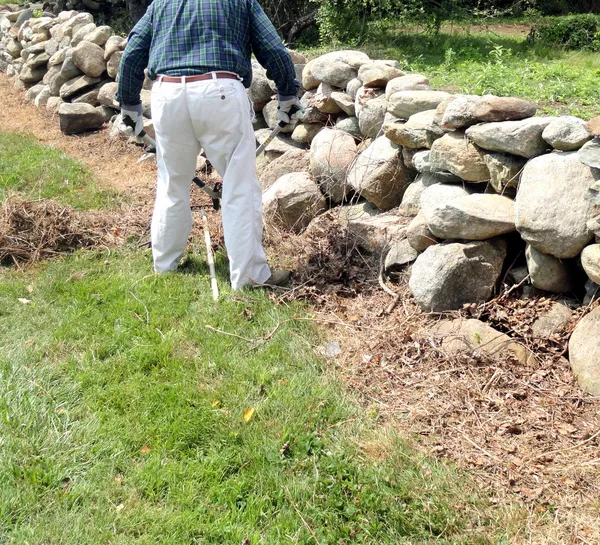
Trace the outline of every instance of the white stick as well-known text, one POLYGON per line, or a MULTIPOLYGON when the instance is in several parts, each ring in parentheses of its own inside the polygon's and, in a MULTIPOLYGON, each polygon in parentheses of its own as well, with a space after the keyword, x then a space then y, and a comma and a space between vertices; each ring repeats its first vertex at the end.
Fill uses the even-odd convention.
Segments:
POLYGON ((205 242, 207 254, 207 259, 209 266, 210 275, 211 279, 211 285, 213 297, 213 301, 218 301, 219 295, 218 287, 217 282, 214 259, 208 225, 207 216, 203 210, 201 214, 202 216, 205 239, 205 242))

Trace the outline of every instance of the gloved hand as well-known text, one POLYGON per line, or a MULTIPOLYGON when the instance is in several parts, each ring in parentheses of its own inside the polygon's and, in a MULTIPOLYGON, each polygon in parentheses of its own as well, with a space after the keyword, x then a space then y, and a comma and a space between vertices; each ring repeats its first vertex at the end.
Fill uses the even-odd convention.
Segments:
POLYGON ((119 127, 120 131, 129 136, 138 136, 143 130, 143 126, 142 105, 140 104, 135 106, 122 106, 121 113, 122 120, 119 127))
POLYGON ((296 119, 298 114, 302 109, 301 103, 297 96, 279 96, 277 118, 280 122, 282 121, 287 124, 296 119))

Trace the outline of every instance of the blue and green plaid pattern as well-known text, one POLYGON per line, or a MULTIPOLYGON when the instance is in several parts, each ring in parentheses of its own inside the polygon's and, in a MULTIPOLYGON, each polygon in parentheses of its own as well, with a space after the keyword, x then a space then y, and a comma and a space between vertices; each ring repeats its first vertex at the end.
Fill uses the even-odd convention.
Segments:
POLYGON ((298 85, 292 60, 276 31, 257 0, 154 0, 143 17, 132 30, 119 68, 119 85, 117 98, 122 105, 139 105, 144 76, 144 69, 148 67, 149 78, 155 79, 157 75, 179 76, 200 74, 216 70, 230 71, 238 74, 246 87, 250 86, 252 77, 251 54, 266 68, 268 77, 274 81, 281 96, 292 96, 296 94, 298 85))

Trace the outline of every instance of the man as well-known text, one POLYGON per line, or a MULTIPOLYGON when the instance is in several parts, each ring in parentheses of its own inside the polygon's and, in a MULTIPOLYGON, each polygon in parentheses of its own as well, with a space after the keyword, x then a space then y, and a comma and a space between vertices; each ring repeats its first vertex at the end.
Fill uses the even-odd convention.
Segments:
POLYGON ((278 119, 288 123, 299 106, 294 66, 289 54, 257 0, 154 0, 143 17, 132 30, 120 64, 118 97, 124 118, 132 128, 129 133, 140 134, 143 123, 140 95, 146 66, 150 78, 155 80, 151 97, 151 106, 157 145, 158 183, 151 229, 154 270, 159 273, 175 270, 185 249, 191 228, 190 189, 200 148, 223 179, 222 212, 225 241, 230 264, 230 278, 234 290, 247 285, 282 285, 290 278, 286 271, 270 271, 262 245, 262 193, 256 174, 255 139, 251 123, 254 113, 245 88, 250 86, 252 76, 251 57, 252 52, 278 87, 278 119))

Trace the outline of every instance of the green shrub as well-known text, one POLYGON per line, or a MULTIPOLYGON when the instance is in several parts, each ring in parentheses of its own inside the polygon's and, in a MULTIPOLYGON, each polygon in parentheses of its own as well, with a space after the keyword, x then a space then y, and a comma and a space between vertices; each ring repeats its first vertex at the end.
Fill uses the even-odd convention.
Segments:
POLYGON ((583 14, 549 20, 543 22, 533 27, 528 38, 530 43, 537 43, 550 46, 562 46, 568 49, 574 49, 579 50, 584 49, 600 51, 600 18, 594 15, 588 14, 583 14))

